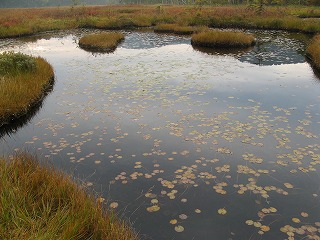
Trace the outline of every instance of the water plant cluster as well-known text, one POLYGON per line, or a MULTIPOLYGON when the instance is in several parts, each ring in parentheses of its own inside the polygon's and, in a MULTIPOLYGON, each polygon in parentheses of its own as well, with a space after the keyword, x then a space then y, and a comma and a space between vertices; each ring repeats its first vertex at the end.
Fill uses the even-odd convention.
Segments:
POLYGON ((51 84, 54 74, 52 67, 47 61, 39 57, 32 57, 21 53, 5 52, 0 55, 0 115, 1 125, 11 121, 11 119, 27 113, 29 109, 41 99, 47 87, 51 84))
POLYGON ((108 33, 106 32, 102 33, 101 33, 86 35, 79 39, 79 45, 81 48, 91 50, 91 51, 108 52, 115 50, 117 46, 120 42, 124 40, 125 35, 121 33, 111 32, 108 33))
POLYGON ((69 176, 53 168, 52 166, 41 164, 33 157, 29 155, 22 154, 11 158, 9 162, 8 159, 0 158, 1 193, 0 196, 0 219, 1 223, 0 238, 3 239, 93 239, 107 239, 130 240, 138 239, 137 235, 125 224, 117 219, 112 211, 107 215, 102 212, 102 202, 105 200, 99 197, 95 203, 94 196, 87 193, 86 189, 69 176))

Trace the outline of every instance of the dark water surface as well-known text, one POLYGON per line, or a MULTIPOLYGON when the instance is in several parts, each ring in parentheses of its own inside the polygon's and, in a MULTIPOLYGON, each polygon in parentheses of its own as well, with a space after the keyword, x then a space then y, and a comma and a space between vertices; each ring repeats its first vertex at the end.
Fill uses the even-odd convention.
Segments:
POLYGON ((0 153, 6 155, 22 150, 26 150, 50 161, 60 168, 81 178, 88 187, 93 189, 107 199, 106 206, 112 205, 120 215, 128 219, 145 239, 165 240, 170 239, 197 240, 250 239, 319 239, 320 223, 320 140, 320 81, 303 56, 307 36, 280 32, 257 32, 258 46, 244 51, 223 51, 193 48, 190 44, 190 38, 155 34, 151 32, 126 32, 126 39, 113 54, 94 54, 86 52, 77 47, 77 40, 86 31, 71 31, 24 39, 0 41, 0 51, 13 50, 44 57, 54 66, 56 76, 54 88, 34 114, 16 127, 8 128, 0 140, 0 153))

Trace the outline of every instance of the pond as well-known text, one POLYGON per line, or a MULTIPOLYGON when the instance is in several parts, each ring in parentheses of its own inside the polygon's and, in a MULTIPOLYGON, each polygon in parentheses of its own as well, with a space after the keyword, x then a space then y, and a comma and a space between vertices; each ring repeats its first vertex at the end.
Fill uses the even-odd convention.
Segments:
POLYGON ((29 38, 0 40, 0 51, 20 51, 28 54, 39 55, 47 59, 55 69, 55 83, 51 92, 26 119, 0 130, 0 154, 7 155, 21 151, 27 151, 48 160, 61 169, 82 179, 83 184, 106 199, 105 206, 112 207, 122 217, 128 219, 144 239, 166 240, 249 239, 319 239, 320 233, 320 140, 320 80, 303 56, 308 36, 275 31, 255 31, 259 45, 245 51, 223 51, 193 48, 190 44, 190 37, 158 34, 146 31, 126 32, 126 39, 112 54, 93 54, 79 48, 76 43, 80 37, 92 30, 78 30, 45 34, 29 38))

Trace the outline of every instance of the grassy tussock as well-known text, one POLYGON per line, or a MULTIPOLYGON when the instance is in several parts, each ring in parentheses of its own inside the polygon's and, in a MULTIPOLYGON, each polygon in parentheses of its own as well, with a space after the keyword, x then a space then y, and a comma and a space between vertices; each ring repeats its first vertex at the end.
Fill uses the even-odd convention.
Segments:
POLYGON ((173 33, 175 28, 178 27, 177 24, 159 24, 154 27, 154 32, 161 33, 173 33))
POLYGON ((79 41, 79 46, 84 49, 100 51, 104 52, 113 51, 121 41, 125 38, 124 34, 120 33, 99 33, 97 34, 92 34, 83 36, 79 41))
POLYGON ((86 193, 86 191, 75 183, 72 178, 48 166, 40 166, 38 162, 33 157, 26 155, 20 155, 9 160, 0 157, 0 199, 0 239, 49 240, 53 239, 58 240, 75 239, 80 240, 134 240, 138 239, 137 235, 126 225, 117 219, 111 211, 106 213, 102 211, 101 203, 95 203, 94 198, 86 193))
MULTIPOLYGON (((18 68, 20 67, 15 67, 11 66, 12 68, 4 66, 7 64, 0 62, 2 69, 7 69, 6 74, 0 74, 0 123, 6 121, 9 117, 18 116, 26 113, 35 103, 41 99, 46 89, 51 82, 53 78, 54 74, 53 70, 51 66, 48 62, 43 59, 39 57, 33 58, 35 64, 35 68, 31 71, 25 71, 18 68)), ((15 62, 17 66, 19 65, 19 62, 15 62)))
POLYGON ((320 35, 316 35, 312 40, 311 44, 308 46, 307 51, 307 56, 311 59, 314 64, 316 68, 320 70, 320 35))
POLYGON ((190 26, 178 26, 174 28, 174 32, 175 34, 184 35, 188 35, 193 33, 194 32, 194 28, 190 26))
POLYGON ((186 35, 191 34, 193 33, 195 28, 191 26, 187 26, 175 24, 159 24, 154 27, 154 32, 161 33, 173 33, 182 35, 186 35))
POLYGON ((237 47, 235 48, 242 47, 248 47, 254 45, 255 40, 253 35, 239 32, 220 31, 216 30, 210 30, 212 31, 201 32, 193 35, 191 41, 192 45, 196 46, 205 47, 237 47))

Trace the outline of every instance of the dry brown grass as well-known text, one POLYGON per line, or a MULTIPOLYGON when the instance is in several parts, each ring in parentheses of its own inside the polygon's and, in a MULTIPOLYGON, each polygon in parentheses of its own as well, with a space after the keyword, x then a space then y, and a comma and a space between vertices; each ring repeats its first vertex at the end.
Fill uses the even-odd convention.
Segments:
POLYGON ((186 26, 196 26, 203 25, 215 28, 246 28, 269 29, 279 29, 293 31, 299 31, 311 33, 320 32, 320 27, 318 19, 303 19, 296 17, 302 13, 313 11, 315 7, 292 7, 290 6, 266 7, 262 15, 258 15, 254 9, 248 9, 247 5, 225 6, 206 6, 200 9, 196 7, 183 5, 175 6, 169 5, 161 6, 161 10, 155 5, 117 5, 113 6, 89 6, 41 8, 23 9, 0 9, 0 37, 18 36, 36 33, 48 30, 80 28, 84 27, 110 29, 124 29, 136 27, 141 27, 154 26, 160 24, 174 24, 186 26))
POLYGON ((253 35, 240 32, 221 31, 217 30, 210 30, 212 31, 207 31, 194 34, 192 37, 191 41, 192 45, 196 46, 205 47, 224 47, 222 48, 228 47, 226 48, 235 47, 233 48, 248 47, 254 45, 255 40, 253 35))
POLYGON ((0 158, 0 239, 33 240, 64 240, 68 239, 85 240, 137 240, 138 236, 124 222, 119 220, 112 212, 106 212, 102 210, 101 201, 95 201, 93 196, 87 193, 84 188, 75 183, 71 177, 55 169, 51 166, 45 165, 41 166, 37 160, 31 156, 23 154, 9 159, 0 158))
POLYGON ((41 99, 44 94, 44 92, 51 82, 54 76, 54 72, 50 64, 45 60, 39 57, 35 58, 36 66, 35 71, 16 73, 16 72, 12 75, 8 75, 0 76, 0 124, 12 117, 17 117, 24 114, 36 103, 41 99))
POLYGON ((311 44, 308 46, 307 51, 307 55, 311 60, 316 68, 320 70, 320 35, 316 35, 312 40, 311 44))
POLYGON ((106 33, 101 33, 86 35, 82 37, 79 41, 79 46, 84 49, 103 52, 110 52, 116 49, 117 45, 122 41, 123 41, 125 37, 124 34, 120 33, 110 32, 104 32, 106 33))

